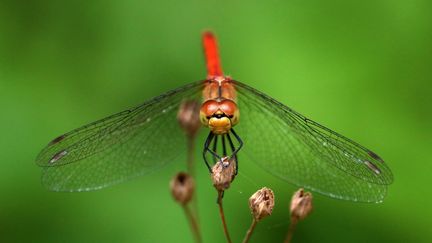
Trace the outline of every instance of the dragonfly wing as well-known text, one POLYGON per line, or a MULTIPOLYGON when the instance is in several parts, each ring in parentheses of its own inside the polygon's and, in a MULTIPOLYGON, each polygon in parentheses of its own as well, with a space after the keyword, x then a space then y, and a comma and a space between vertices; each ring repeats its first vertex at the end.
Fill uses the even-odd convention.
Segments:
POLYGON ((42 182, 48 188, 55 191, 84 191, 102 188, 155 170, 172 161, 185 150, 186 139, 176 119, 179 106, 183 100, 196 100, 200 103, 202 85, 202 81, 180 87, 152 99, 134 108, 119 113, 89 124, 58 137, 52 141, 41 151, 36 160, 37 164, 43 168, 42 182))
POLYGON ((389 168, 380 157, 371 151, 339 134, 303 116, 270 97, 238 81, 234 81, 237 90, 241 121, 236 129, 238 134, 242 137, 245 143, 243 152, 248 154, 249 158, 259 164, 262 168, 280 178, 296 185, 336 198, 355 201, 374 202, 380 202, 386 194, 388 184, 392 183, 393 176, 389 168))

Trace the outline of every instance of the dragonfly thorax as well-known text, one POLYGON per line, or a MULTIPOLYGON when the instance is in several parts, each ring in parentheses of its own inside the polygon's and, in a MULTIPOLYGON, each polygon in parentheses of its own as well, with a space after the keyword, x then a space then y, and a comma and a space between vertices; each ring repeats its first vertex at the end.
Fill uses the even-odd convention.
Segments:
POLYGON ((228 132, 234 126, 238 123, 239 119, 239 111, 236 104, 233 100, 227 99, 211 99, 204 102, 201 107, 200 112, 200 119, 203 125, 209 127, 212 132, 216 134, 224 134, 228 132))

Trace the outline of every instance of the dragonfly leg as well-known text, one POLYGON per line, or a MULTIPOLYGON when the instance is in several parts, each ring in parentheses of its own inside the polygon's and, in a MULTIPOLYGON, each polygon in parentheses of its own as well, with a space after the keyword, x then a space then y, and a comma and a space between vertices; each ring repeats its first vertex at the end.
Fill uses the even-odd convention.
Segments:
POLYGON ((225 135, 226 134, 222 135, 222 142, 223 156, 226 157, 227 155, 226 144, 225 139, 225 135))
POLYGON ((208 168, 211 174, 211 171, 212 173, 211 167, 208 162, 207 159, 206 152, 207 154, 209 144, 210 144, 213 139, 214 135, 214 134, 210 132, 205 142, 203 152, 203 156, 205 163, 208 168))
POLYGON ((208 167, 210 173, 212 173, 212 171, 211 167, 208 162, 206 154, 208 153, 206 152, 210 152, 212 156, 216 157, 219 160, 221 160, 221 158, 216 152, 211 149, 210 150, 210 145, 212 141, 215 137, 215 133, 214 135, 212 132, 210 132, 205 142, 203 152, 203 157, 207 167, 208 167))
MULTIPOLYGON (((211 154, 215 163, 218 161, 223 160, 221 156, 217 154, 217 149, 218 135, 213 134, 215 133, 210 132, 205 142, 203 152, 203 157, 207 167, 212 174, 212 170, 210 165, 207 159, 207 153, 211 154), (212 143, 213 147, 214 148, 210 148, 212 143)), ((236 176, 238 172, 238 163, 237 154, 243 145, 243 143, 239 136, 235 133, 233 129, 230 129, 231 133, 234 135, 237 140, 239 144, 239 148, 235 148, 233 141, 230 136, 229 133, 222 135, 220 136, 222 136, 221 141, 222 139, 222 149, 223 157, 227 157, 227 150, 226 137, 228 140, 228 142, 231 149, 232 153, 231 157, 234 158, 236 164, 236 168, 235 172, 236 176)))
POLYGON ((239 144, 239 147, 234 150, 232 154, 232 156, 236 155, 238 151, 242 148, 243 144, 243 142, 239 136, 237 135, 233 129, 230 129, 230 130, 237 140, 239 144))
MULTIPOLYGON (((217 153, 217 148, 218 136, 216 135, 214 135, 213 146, 213 151, 217 153)), ((213 156, 212 155, 214 164, 216 164, 218 160, 217 161, 217 157, 213 156)))
MULTIPOLYGON (((233 152, 235 151, 235 147, 233 142, 229 134, 227 134, 227 136, 231 149, 232 153, 233 152)), ((238 171, 238 158, 236 154, 233 154, 232 157, 234 158, 236 165, 235 175, 237 175, 238 171)))

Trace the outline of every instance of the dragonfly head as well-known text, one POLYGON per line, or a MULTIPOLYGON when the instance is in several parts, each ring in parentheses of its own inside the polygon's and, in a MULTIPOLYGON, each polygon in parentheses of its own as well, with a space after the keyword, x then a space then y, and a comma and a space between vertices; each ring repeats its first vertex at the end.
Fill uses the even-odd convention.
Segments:
POLYGON ((239 111, 236 104, 233 100, 228 99, 216 100, 212 99, 208 100, 202 104, 200 112, 200 119, 203 125, 209 127, 212 132, 216 134, 223 134, 228 133, 229 130, 238 123, 239 119, 239 111))

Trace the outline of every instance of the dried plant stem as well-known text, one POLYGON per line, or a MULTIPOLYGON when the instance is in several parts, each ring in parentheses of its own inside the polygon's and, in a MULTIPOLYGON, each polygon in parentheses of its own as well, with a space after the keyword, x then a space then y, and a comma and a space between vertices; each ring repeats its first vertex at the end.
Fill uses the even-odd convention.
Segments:
POLYGON ((192 232, 197 243, 198 241, 198 243, 202 242, 201 236, 198 223, 196 219, 187 205, 183 205, 183 208, 187 218, 190 224, 192 232))
MULTIPOLYGON (((194 178, 195 178, 195 172, 194 168, 195 158, 194 154, 195 144, 195 136, 187 136, 187 169, 189 174, 194 178)), ((192 210, 193 215, 194 215, 197 222, 199 224, 198 204, 196 195, 194 195, 191 202, 192 210)), ((196 189, 196 184, 195 187, 196 189)))
POLYGON ((298 222, 298 219, 295 217, 291 217, 291 221, 289 227, 288 232, 285 239, 284 243, 290 243, 291 241, 295 230, 298 222))
POLYGON ((224 231, 224 233, 226 237, 228 243, 230 243, 232 242, 228 231, 227 225, 225 219, 224 213, 222 200, 223 192, 224 191, 218 191, 218 198, 217 202, 219 206, 219 212, 221 219, 224 231))
POLYGON ((247 243, 249 240, 254 230, 256 225, 258 222, 254 217, 251 225, 247 232, 245 237, 243 241, 243 243, 247 243))
POLYGON ((187 170, 189 174, 193 177, 195 177, 194 163, 195 157, 194 158, 195 140, 195 136, 188 136, 187 139, 187 170))

